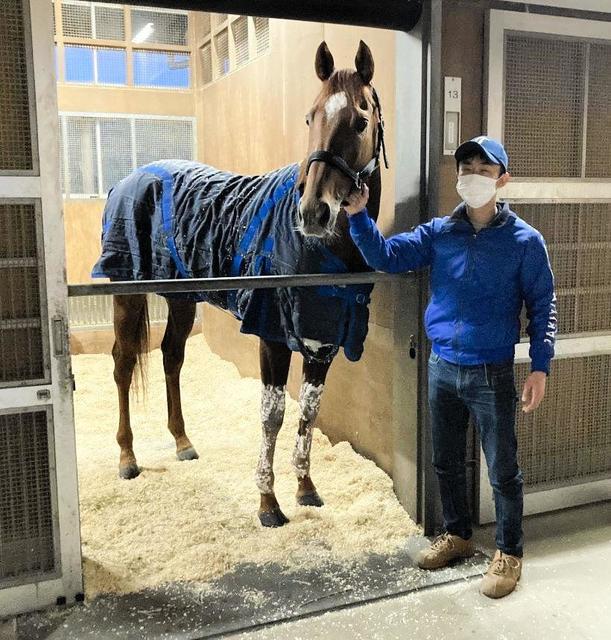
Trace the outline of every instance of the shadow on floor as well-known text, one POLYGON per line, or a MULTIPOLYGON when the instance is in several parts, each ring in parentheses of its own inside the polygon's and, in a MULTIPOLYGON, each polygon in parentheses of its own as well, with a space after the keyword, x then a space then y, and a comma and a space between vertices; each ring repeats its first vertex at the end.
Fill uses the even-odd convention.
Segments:
POLYGON ((297 619, 322 612, 407 593, 420 589, 482 575, 486 568, 487 558, 481 553, 467 561, 434 572, 418 570, 414 558, 418 551, 430 543, 423 536, 409 538, 404 548, 391 555, 374 555, 351 565, 328 563, 314 570, 284 571, 280 565, 242 565, 234 571, 211 583, 174 583, 157 588, 120 596, 102 596, 87 604, 62 610, 58 609, 19 617, 17 621, 16 640, 82 640, 86 638, 119 638, 123 640, 191 639, 208 638, 278 622, 297 619))

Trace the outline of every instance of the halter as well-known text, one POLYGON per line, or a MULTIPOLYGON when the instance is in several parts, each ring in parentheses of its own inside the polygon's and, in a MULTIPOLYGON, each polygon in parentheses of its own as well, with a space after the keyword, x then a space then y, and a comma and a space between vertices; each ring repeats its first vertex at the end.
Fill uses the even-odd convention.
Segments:
POLYGON ((306 170, 306 177, 308 174, 310 166, 313 162, 324 162, 333 166, 339 170, 345 175, 351 179, 356 189, 360 189, 362 185, 372 174, 379 166, 379 162, 380 152, 382 152, 385 166, 389 168, 386 152, 384 137, 384 124, 380 102, 375 88, 371 87, 375 106, 378 112, 379 118, 376 147, 374 157, 359 171, 352 169, 344 159, 340 156, 335 155, 329 151, 319 150, 312 152, 308 158, 306 170))

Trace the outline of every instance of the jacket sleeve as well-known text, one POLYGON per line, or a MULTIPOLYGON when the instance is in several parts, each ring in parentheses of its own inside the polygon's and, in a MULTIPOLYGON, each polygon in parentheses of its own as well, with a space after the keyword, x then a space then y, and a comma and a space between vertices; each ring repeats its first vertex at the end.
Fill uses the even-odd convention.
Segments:
POLYGON ((397 273, 417 269, 430 265, 432 258, 433 227, 431 222, 416 227, 413 231, 399 234, 385 239, 369 216, 366 209, 356 214, 349 216, 350 232, 352 238, 368 265, 377 270, 392 273, 397 273))
POLYGON ((557 325, 556 300, 554 289, 554 281, 547 251, 543 237, 539 233, 529 240, 521 266, 520 280, 521 292, 526 308, 528 321, 527 332, 530 337, 530 345, 531 371, 542 371, 549 375, 550 369, 550 362, 554 355, 554 348, 557 325))

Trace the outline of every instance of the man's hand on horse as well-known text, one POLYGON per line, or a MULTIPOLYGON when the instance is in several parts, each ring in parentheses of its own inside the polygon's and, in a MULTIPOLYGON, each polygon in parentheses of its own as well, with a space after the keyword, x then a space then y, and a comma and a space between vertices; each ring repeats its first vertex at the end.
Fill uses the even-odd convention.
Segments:
POLYGON ((546 380, 546 373, 539 371, 535 371, 530 374, 525 383, 522 395, 522 409, 525 413, 529 413, 533 411, 538 407, 542 400, 545 392, 546 380))
POLYGON ((343 208, 348 215, 357 214, 365 208, 367 204, 369 196, 369 190, 366 184, 364 182, 360 190, 353 189, 347 197, 346 199, 349 204, 343 208))

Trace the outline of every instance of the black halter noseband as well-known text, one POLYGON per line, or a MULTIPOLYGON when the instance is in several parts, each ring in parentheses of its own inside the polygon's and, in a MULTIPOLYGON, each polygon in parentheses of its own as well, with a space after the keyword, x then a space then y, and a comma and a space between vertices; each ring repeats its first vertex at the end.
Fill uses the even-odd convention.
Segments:
POLYGON ((382 154, 386 168, 389 168, 386 152, 384 137, 384 124, 380 102, 376 91, 372 86, 372 92, 374 103, 379 115, 379 118, 376 147, 373 158, 360 171, 356 171, 350 167, 346 161, 340 156, 335 155, 329 151, 319 150, 314 151, 308 158, 306 170, 306 177, 308 173, 310 166, 313 162, 324 162, 333 166, 339 170, 351 179, 356 189, 360 189, 364 181, 366 181, 379 166, 380 151, 382 154))

